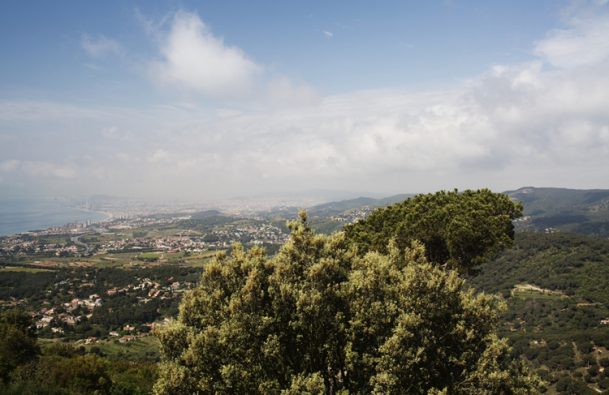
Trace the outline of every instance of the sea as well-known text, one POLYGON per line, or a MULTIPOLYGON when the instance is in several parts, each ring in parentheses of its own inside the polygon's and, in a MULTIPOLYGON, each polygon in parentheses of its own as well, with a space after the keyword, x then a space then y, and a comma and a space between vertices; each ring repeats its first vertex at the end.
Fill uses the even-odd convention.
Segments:
POLYGON ((98 222, 108 218, 108 215, 102 213, 78 209, 66 206, 62 201, 55 199, 0 199, 0 236, 9 235, 34 230, 45 229, 51 227, 64 225, 70 223, 84 223, 87 221, 98 222))

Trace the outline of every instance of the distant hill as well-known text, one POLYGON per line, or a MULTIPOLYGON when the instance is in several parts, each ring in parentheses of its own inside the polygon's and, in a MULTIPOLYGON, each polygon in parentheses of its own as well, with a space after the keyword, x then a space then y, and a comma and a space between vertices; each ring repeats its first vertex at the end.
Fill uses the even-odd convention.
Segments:
POLYGON ((359 197, 357 198, 321 204, 307 208, 307 211, 310 215, 317 216, 334 215, 343 213, 344 211, 365 206, 372 206, 376 203, 377 199, 366 197, 359 197))
POLYGON ((586 190, 559 188, 546 188, 524 187, 517 190, 504 192, 509 196, 523 203, 526 218, 518 223, 518 227, 525 230, 546 231, 556 230, 603 236, 609 236, 609 190, 598 189, 586 190))
POLYGON ((401 194, 379 199, 367 197, 363 197, 322 204, 307 208, 307 212, 309 216, 311 225, 314 230, 321 233, 330 233, 341 230, 343 226, 363 218, 376 208, 383 207, 402 201, 413 195, 401 194))
POLYGON ((415 196, 415 194, 396 194, 398 195, 393 195, 388 197, 377 199, 376 203, 375 204, 376 207, 382 207, 390 205, 401 202, 407 199, 415 196))
POLYGON ((325 216, 342 214, 346 211, 364 207, 382 207, 402 201, 414 195, 411 194, 401 194, 379 199, 376 198, 363 197, 327 203, 314 206, 307 208, 308 213, 313 216, 325 216))
MULTIPOLYGON (((404 200, 415 195, 412 194, 400 194, 382 198, 376 198, 360 196, 356 198, 329 202, 306 207, 305 209, 308 215, 311 225, 315 231, 322 233, 331 233, 340 230, 344 225, 364 216, 375 208, 384 207, 404 200)), ((270 221, 275 225, 280 227, 286 231, 285 222, 287 220, 295 219, 302 208, 294 207, 280 207, 257 213, 258 216, 270 221)))

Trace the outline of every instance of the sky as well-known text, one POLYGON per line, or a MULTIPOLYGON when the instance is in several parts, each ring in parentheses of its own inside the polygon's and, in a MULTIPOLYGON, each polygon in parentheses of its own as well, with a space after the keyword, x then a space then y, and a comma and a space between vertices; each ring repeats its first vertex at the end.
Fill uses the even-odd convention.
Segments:
POLYGON ((579 188, 609 188, 609 1, 518 0, 506 2, 445 0, 420 2, 394 1, 155 1, 52 2, 6 0, 0 6, 0 196, 83 196, 99 194, 141 198, 198 201, 322 190, 383 195, 485 187, 500 191, 531 185, 579 188))

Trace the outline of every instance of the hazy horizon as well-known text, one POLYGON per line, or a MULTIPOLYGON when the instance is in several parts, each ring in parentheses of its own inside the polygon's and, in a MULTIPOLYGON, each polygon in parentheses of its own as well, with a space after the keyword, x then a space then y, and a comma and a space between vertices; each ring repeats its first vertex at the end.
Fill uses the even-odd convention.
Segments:
POLYGON ((483 187, 503 192, 527 185, 578 188, 609 188, 609 5, 606 0, 566 1, 462 2, 455 0, 411 4, 403 2, 309 2, 302 4, 263 2, 119 2, 5 3, 0 14, 2 61, 0 65, 0 197, 113 195, 123 197, 210 202, 230 198, 281 195, 320 190, 379 196, 483 187))

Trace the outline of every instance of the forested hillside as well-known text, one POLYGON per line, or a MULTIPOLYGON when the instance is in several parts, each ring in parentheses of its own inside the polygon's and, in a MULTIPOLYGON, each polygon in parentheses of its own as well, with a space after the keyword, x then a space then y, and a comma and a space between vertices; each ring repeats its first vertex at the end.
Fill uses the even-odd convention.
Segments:
POLYGON ((508 310, 504 316, 501 332, 510 339, 515 353, 526 358, 549 384, 550 392, 555 391, 562 394, 593 394, 609 389, 609 349, 609 240, 582 235, 562 233, 547 234, 539 233, 520 233, 516 235, 514 248, 505 251, 495 259, 481 266, 479 273, 469 278, 469 282, 479 290, 502 294, 508 302, 508 310))
POLYGON ((508 196, 523 203, 525 208, 524 213, 525 217, 517 223, 520 229, 538 231, 568 231, 577 233, 604 236, 609 236, 609 190, 596 189, 592 190, 580 190, 560 188, 543 188, 526 187, 513 191, 505 192, 508 196))

